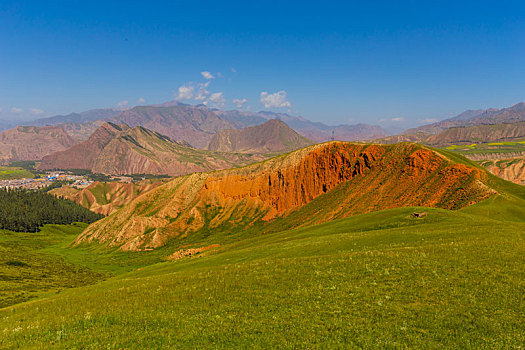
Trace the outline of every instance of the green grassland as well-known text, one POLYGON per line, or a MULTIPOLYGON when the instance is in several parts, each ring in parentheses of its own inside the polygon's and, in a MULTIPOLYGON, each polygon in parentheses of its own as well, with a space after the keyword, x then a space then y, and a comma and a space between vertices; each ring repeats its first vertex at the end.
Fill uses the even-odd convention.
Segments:
POLYGON ((30 178, 34 178, 35 176, 34 174, 20 167, 0 166, 0 180, 10 180, 15 179, 30 178))
MULTIPOLYGON (((424 208, 401 208, 376 212, 318 225, 268 234, 253 233, 252 237, 228 243, 192 258, 163 262, 162 257, 175 247, 164 248, 153 252, 121 253, 102 247, 69 248, 67 244, 80 228, 51 227, 40 239, 52 239, 40 249, 30 248, 34 237, 24 240, 28 250, 44 255, 85 272, 77 285, 99 280, 96 284, 67 290, 28 302, 0 309, 0 347, 11 348, 204 348, 372 348, 521 348, 525 342, 525 194, 521 188, 494 178, 495 186, 506 193, 458 211, 424 208), (417 220, 410 215, 415 211, 426 211, 428 215, 417 220)), ((221 243, 211 234, 200 243, 221 243)), ((32 264, 22 254, 14 259, 32 264)), ((2 248, 6 241, 17 242, 15 238, 2 238, 2 248)), ((64 267, 64 276, 68 281, 71 276, 64 267)))

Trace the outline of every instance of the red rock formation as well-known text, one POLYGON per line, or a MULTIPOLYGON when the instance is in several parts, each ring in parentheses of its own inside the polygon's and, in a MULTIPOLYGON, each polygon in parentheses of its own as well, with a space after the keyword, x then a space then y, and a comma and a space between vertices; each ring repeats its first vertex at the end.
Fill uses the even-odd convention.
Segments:
POLYGON ((237 169, 233 169, 207 174, 203 173, 176 179, 137 199, 117 213, 92 225, 78 238, 77 242, 98 240, 129 250, 159 247, 174 237, 183 237, 201 229, 219 229, 225 225, 231 229, 241 225, 249 225, 259 221, 271 223, 293 214, 300 217, 299 225, 323 222, 329 220, 377 210, 406 206, 424 206, 457 209, 480 201, 496 193, 484 184, 486 173, 476 168, 454 163, 432 150, 413 144, 403 144, 388 146, 332 142, 307 148, 260 163, 237 169))

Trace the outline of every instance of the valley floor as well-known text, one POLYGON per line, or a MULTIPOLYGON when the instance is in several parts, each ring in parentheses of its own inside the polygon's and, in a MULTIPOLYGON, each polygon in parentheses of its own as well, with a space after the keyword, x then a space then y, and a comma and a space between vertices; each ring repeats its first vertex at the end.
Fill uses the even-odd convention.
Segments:
MULTIPOLYGON (((55 292, 64 285, 46 289, 54 294, 0 309, 0 347, 5 348, 189 348, 367 348, 375 347, 400 348, 521 348, 525 342, 525 217, 520 209, 502 219, 498 213, 506 208, 497 198, 459 211, 424 208, 401 208, 361 215, 320 225, 254 237, 223 245, 194 257, 152 264, 167 252, 125 254, 105 251, 95 258, 89 247, 69 248, 65 243, 71 234, 45 252, 83 273, 64 273, 65 280, 71 281, 72 276, 85 276, 69 286, 74 287, 99 280, 96 284, 55 292), (429 215, 418 219, 411 216, 414 211, 425 211, 429 215)), ((6 251, 5 238, 0 245, 6 251)))

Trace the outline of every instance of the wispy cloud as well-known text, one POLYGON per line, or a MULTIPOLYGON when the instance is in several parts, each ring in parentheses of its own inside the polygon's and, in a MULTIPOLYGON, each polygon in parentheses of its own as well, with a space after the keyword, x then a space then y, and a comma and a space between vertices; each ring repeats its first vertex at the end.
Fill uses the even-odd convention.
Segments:
POLYGON ((119 108, 126 108, 124 107, 128 106, 129 102, 128 100, 124 100, 119 102, 115 105, 119 108))
POLYGON ((12 113, 15 114, 19 114, 23 113, 23 109, 21 108, 16 107, 12 107, 11 110, 12 113))
POLYGON ((241 109, 247 101, 247 99, 245 98, 241 99, 233 99, 233 103, 237 106, 237 108, 241 109))
POLYGON ((264 106, 266 108, 280 108, 291 107, 291 103, 287 99, 287 92, 283 90, 278 92, 271 94, 265 91, 260 93, 260 101, 264 106))
POLYGON ((395 117, 390 120, 393 122, 404 122, 405 120, 405 118, 401 117, 395 117))
POLYGON ((420 123, 425 124, 429 124, 437 122, 438 120, 434 118, 428 118, 420 120, 420 123))
POLYGON ((138 104, 142 104, 146 103, 146 100, 142 97, 140 97, 137 101, 138 104))
POLYGON ((197 91, 194 98, 197 101, 204 101, 210 93, 206 88, 210 85, 210 81, 209 81, 205 83, 199 83, 197 86, 197 91))
POLYGON ((204 71, 200 73, 202 74, 201 75, 206 79, 210 80, 216 78, 208 71, 204 71))
POLYGON ((44 114, 44 111, 41 109, 36 108, 32 108, 29 111, 31 112, 29 113, 36 116, 44 114))

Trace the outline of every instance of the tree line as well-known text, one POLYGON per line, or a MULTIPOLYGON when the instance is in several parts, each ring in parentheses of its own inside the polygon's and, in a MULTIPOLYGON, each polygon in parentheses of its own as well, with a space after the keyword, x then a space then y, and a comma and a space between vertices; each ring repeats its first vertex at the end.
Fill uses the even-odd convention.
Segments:
POLYGON ((104 215, 92 212, 76 203, 66 199, 58 198, 45 192, 20 189, 0 189, 0 229, 4 229, 19 232, 38 232, 43 225, 48 224, 70 224, 74 222, 80 222, 91 223, 104 217, 104 215))

